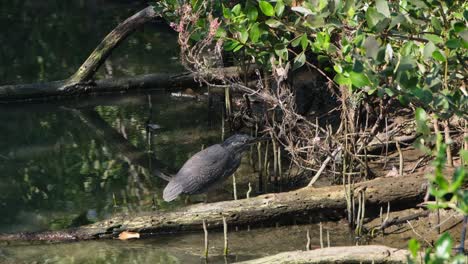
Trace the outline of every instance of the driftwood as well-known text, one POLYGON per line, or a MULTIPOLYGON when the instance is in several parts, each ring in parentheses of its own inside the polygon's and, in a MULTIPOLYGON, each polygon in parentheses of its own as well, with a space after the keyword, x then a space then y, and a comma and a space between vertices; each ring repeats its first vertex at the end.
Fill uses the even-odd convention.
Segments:
MULTIPOLYGON (((0 241, 5 240, 9 241, 20 240, 54 240, 58 241, 95 239, 104 238, 114 238, 124 231, 138 232, 143 236, 148 236, 159 233, 190 231, 202 231, 202 223, 204 219, 210 229, 220 229, 223 225, 222 217, 225 216, 229 225, 242 226, 269 222, 292 216, 309 216, 310 222, 316 222, 325 220, 338 219, 345 217, 346 202, 345 197, 345 189, 342 185, 318 188, 308 187, 288 192, 262 195, 254 198, 195 205, 171 212, 156 212, 137 215, 120 215, 103 221, 73 229, 30 233, 8 234, 0 235, 0 241)), ((394 178, 380 178, 355 184, 356 188, 361 190, 365 189, 367 212, 372 208, 376 209, 391 203, 393 208, 408 208, 420 203, 427 189, 427 180, 422 173, 394 178)))
POLYGON ((256 264, 279 263, 294 263, 298 264, 305 263, 311 264, 318 263, 322 264, 331 263, 394 263, 407 263, 407 258, 410 254, 408 250, 397 249, 384 246, 374 245, 368 246, 333 247, 307 251, 297 251, 280 253, 276 255, 237 263, 240 264, 256 264))

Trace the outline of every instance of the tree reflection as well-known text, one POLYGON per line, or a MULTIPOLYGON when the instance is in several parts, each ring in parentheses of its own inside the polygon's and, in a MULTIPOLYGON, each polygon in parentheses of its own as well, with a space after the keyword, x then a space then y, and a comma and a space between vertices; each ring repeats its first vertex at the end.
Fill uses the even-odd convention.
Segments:
POLYGON ((3 140, 0 141, 0 168, 2 172, 0 184, 0 209, 4 217, 0 218, 0 231, 12 232, 19 230, 55 229, 103 218, 115 212, 129 212, 148 211, 154 209, 162 210, 179 205, 165 203, 160 200, 162 189, 166 182, 155 176, 157 172, 166 171, 173 172, 193 153, 199 150, 202 144, 211 144, 219 140, 218 126, 210 128, 206 113, 207 109, 206 104, 189 101, 175 102, 165 95, 158 94, 153 101, 153 108, 146 106, 146 95, 128 97, 120 102, 107 101, 98 98, 96 107, 88 101, 85 108, 71 108, 72 104, 54 107, 43 105, 0 109, 0 129, 3 140), (154 142, 154 151, 148 152, 148 133, 146 133, 146 123, 151 114, 164 129, 152 135, 154 142))
MULTIPOLYGON (((107 33, 113 29, 116 25, 147 4, 145 1, 113 1, 93 0, 81 1, 77 0, 67 1, 55 1, 11 0, 0 3, 0 25, 2 29, 0 36, 0 60, 5 67, 0 67, 0 74, 1 84, 22 83, 58 80, 65 79, 75 72, 81 64, 107 33)), ((181 67, 177 61, 176 36, 167 26, 155 23, 131 35, 114 53, 109 59, 115 77, 158 72, 180 71, 181 67)), ((98 76, 100 78, 106 76, 102 68, 98 76)))

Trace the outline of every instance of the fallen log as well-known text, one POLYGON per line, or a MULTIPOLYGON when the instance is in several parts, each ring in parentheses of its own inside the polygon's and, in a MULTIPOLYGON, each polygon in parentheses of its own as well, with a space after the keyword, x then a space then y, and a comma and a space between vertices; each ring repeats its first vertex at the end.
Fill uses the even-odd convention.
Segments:
MULTIPOLYGON (((80 84, 82 89, 76 92, 72 92, 60 89, 66 82, 66 80, 50 82, 14 85, 10 85, 0 86, 0 103, 18 102, 31 101, 39 99, 48 99, 60 97, 67 97, 79 95, 106 93, 124 92, 154 89, 165 89, 177 87, 195 87, 200 85, 195 80, 196 75, 191 73, 174 74, 166 73, 159 73, 157 74, 149 74, 126 78, 116 78, 99 80, 94 82, 89 82, 85 84, 80 84)), ((227 68, 227 73, 235 69, 227 68)))
MULTIPOLYGON (((161 90, 173 88, 192 87, 199 87, 200 83, 196 80, 199 76, 195 73, 186 72, 177 74, 171 73, 157 73, 124 78, 113 78, 78 84, 82 88, 78 91, 72 92, 60 89, 66 82, 66 80, 50 82, 0 86, 0 103, 32 101, 46 99, 68 97, 80 95, 111 93, 121 93, 134 91, 151 90, 161 90)), ((240 71, 238 67, 227 67, 225 68, 213 69, 213 72, 222 71, 224 75, 230 78, 235 78, 240 75, 240 71)), ((204 76, 204 78, 210 79, 210 76, 204 76)))
POLYGON ((238 262, 238 264, 256 264, 279 263, 292 263, 299 264, 304 263, 311 264, 318 263, 322 264, 331 263, 393 263, 407 263, 407 256, 411 255, 407 250, 391 248, 389 247, 377 245, 371 245, 367 246, 332 247, 306 251, 297 251, 280 253, 272 256, 242 262, 238 262))
MULTIPOLYGON (((225 216, 229 225, 240 226, 251 225, 257 223, 265 223, 293 216, 308 216, 310 222, 314 222, 344 218, 346 209, 345 190, 344 186, 331 186, 318 188, 308 187, 289 192, 268 194, 246 199, 205 204, 199 204, 186 207, 176 211, 164 212, 154 212, 136 215, 119 215, 103 221, 77 228, 58 231, 50 231, 30 233, 8 234, 0 234, 0 241, 29 240, 53 240, 57 241, 98 239, 105 238, 116 238, 121 232, 126 231, 139 232, 143 237, 161 233, 191 231, 198 231, 202 229, 202 223, 204 219, 209 229, 218 229, 223 227, 222 217, 225 216)), ((366 212, 376 209, 391 203, 393 208, 409 208, 421 202, 426 192, 427 186, 427 180, 422 173, 394 178, 380 178, 355 184, 357 189, 366 191, 366 212)))

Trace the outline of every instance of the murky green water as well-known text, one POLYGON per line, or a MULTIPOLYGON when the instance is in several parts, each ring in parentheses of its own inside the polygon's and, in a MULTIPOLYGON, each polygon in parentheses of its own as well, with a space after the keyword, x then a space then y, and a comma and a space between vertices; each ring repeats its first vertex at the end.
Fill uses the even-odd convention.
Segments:
MULTIPOLYGON (((24 83, 65 79, 73 73, 107 34, 118 24, 137 11, 145 7, 148 1, 117 0, 44 0, 40 1, 30 0, 9 0, 0 2, 0 25, 1 29, 0 40, 0 84, 24 83)), ((116 76, 125 76, 146 73, 176 71, 182 69, 177 61, 176 37, 169 27, 156 22, 147 25, 130 36, 114 53, 99 73, 98 77, 109 75, 116 76)))
MULTIPOLYGON (((221 140, 220 107, 209 109, 205 102, 172 98, 169 94, 161 91, 152 93, 101 97, 23 105, 0 105, 0 232, 37 231, 63 228, 80 225, 106 218, 117 212, 135 213, 153 210, 168 210, 185 205, 183 198, 169 204, 160 200, 161 193, 166 183, 154 175, 154 171, 176 172, 186 159, 206 145, 217 143, 221 140), (150 133, 146 127, 147 123, 159 124, 161 129, 150 133)), ((119 22, 145 6, 146 1, 122 1, 100 0, 47 1, 11 0, 0 3, 0 25, 2 29, 0 36, 0 84, 48 81, 66 78, 74 72, 105 35, 119 22)), ((0 243, 0 263, 200 263, 203 246, 203 235, 199 233, 165 236, 135 241, 97 241, 59 244, 9 245, 0 243)), ((154 23, 135 33, 115 51, 106 67, 99 72, 98 77, 125 76, 156 72, 179 71, 175 35, 166 26, 154 23)), ((312 244, 318 246, 318 226, 295 226, 235 231, 233 226, 230 231, 231 255, 227 260, 222 257, 222 233, 210 232, 210 263, 222 263, 248 259, 289 250, 303 249, 306 243, 305 230, 309 228, 312 234, 312 244)), ((247 182, 255 183, 255 176, 248 166, 243 166, 239 178, 239 197, 244 197, 247 182)), ((229 181, 207 196, 210 201, 232 199, 232 188, 229 181)), ((329 227, 332 245, 347 244, 347 231, 336 224, 329 227)))

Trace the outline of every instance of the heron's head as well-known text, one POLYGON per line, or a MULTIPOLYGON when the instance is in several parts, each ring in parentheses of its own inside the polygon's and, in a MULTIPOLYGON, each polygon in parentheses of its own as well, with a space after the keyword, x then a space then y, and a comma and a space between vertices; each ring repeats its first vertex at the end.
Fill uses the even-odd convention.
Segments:
POLYGON ((257 139, 249 135, 245 134, 235 134, 224 141, 222 144, 225 148, 236 151, 240 151, 241 152, 247 150, 250 144, 252 144, 264 139, 263 138, 259 138, 257 139))

